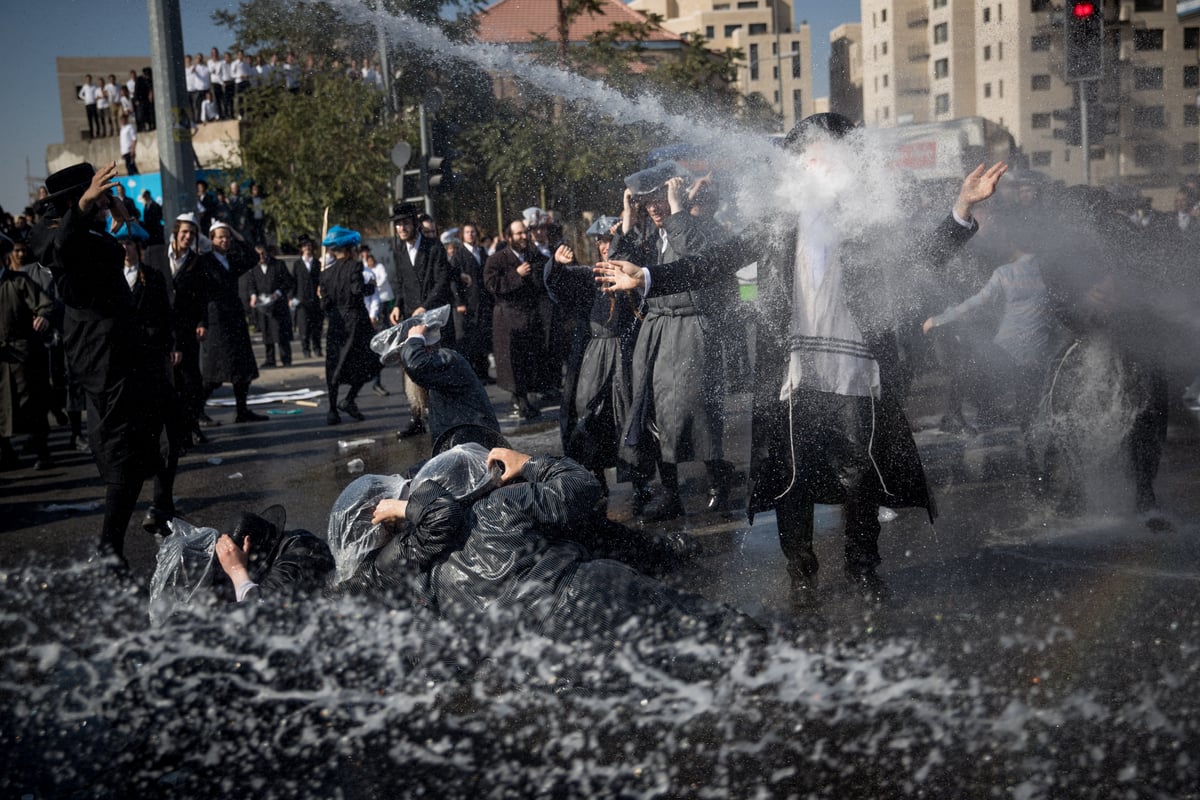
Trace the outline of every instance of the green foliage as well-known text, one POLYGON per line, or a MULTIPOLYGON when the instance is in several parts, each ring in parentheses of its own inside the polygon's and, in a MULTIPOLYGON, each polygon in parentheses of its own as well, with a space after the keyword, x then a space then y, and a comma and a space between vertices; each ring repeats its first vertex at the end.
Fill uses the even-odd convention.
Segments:
POLYGON ((276 89, 255 90, 241 127, 242 170, 265 187, 265 210, 276 225, 280 241, 294 240, 300 233, 319 233, 325 206, 330 208, 330 222, 358 229, 371 228, 386 219, 390 203, 390 177, 396 172, 388 157, 395 142, 414 139, 415 131, 385 117, 382 94, 376 88, 333 74, 323 74, 312 77, 305 91, 294 94, 276 89))

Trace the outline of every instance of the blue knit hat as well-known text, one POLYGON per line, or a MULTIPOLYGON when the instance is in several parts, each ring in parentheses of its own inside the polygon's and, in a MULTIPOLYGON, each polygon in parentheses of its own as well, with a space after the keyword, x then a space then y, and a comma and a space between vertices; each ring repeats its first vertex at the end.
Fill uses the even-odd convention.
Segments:
POLYGON ((359 232, 335 225, 328 230, 327 234, 322 243, 326 247, 351 247, 357 245, 361 242, 361 236, 359 232))

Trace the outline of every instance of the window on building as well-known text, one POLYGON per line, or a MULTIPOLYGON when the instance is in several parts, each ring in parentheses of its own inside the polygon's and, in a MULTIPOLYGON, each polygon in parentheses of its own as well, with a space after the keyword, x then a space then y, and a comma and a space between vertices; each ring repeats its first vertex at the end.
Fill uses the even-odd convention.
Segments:
POLYGON ((997 60, 1003 60, 1003 50, 1004 46, 1002 41, 997 46, 997 60))
POLYGON ((1141 51, 1158 50, 1163 50, 1163 29, 1134 29, 1133 33, 1135 50, 1141 51))
POLYGON ((885 41, 881 43, 881 50, 882 54, 886 56, 888 53, 888 43, 889 42, 885 41))
POLYGON ((1166 146, 1159 144, 1148 144, 1135 147, 1134 152, 1134 159, 1136 167, 1145 168, 1156 168, 1161 166, 1165 163, 1166 157, 1166 146))
POLYGON ((1194 65, 1186 65, 1183 69, 1183 88, 1200 88, 1200 66, 1194 65))
POLYGON ((877 75, 874 79, 874 91, 877 92, 879 91, 879 80, 877 75))
POLYGON ((1200 49, 1200 27, 1185 27, 1183 30, 1183 49, 1191 50, 1200 49))
POLYGON ((1183 105, 1183 125, 1186 127, 1196 127, 1200 126, 1200 107, 1192 103, 1183 105))
POLYGON ((1106 149, 1102 147, 1090 148, 1090 159, 1093 161, 1101 161, 1106 159, 1106 149))
POLYGON ((792 55, 791 62, 791 72, 792 78, 800 78, 802 74, 802 63, 800 55, 800 42, 794 40, 791 44, 791 51, 792 55))
POLYGON ((794 89, 792 93, 793 111, 793 119, 798 122, 800 120, 804 117, 803 96, 803 91, 799 89, 794 89))
POLYGON ((742 9, 750 9, 757 8, 758 6, 757 0, 740 0, 737 4, 737 8, 742 9))
POLYGON ((997 21, 1003 21, 1003 8, 1002 4, 997 4, 997 21))
POLYGON ((889 77, 887 73, 882 76, 882 84, 885 89, 889 87, 889 77))
MULTIPOLYGON (((1003 99, 1004 95, 1004 83, 1002 79, 998 83, 998 97, 1003 99)), ((1002 120, 1000 125, 1003 126, 1002 120)))
POLYGON ((1051 50, 1051 36, 1048 34, 1036 34, 1031 37, 1030 50, 1036 52, 1044 52, 1051 50))
POLYGON ((1031 166, 1038 167, 1047 167, 1051 165, 1051 151, 1036 151, 1031 154, 1031 166))
POLYGON ((1200 160, 1200 143, 1193 142, 1183 144, 1181 155, 1181 162, 1188 165, 1195 164, 1200 160))
POLYGON ((728 3, 713 4, 713 11, 722 11, 730 9, 730 4, 728 3))
POLYGON ((948 23, 939 23, 933 27, 933 40, 935 44, 948 42, 948 23))
POLYGON ((947 6, 948 0, 932 0, 932 7, 935 9, 942 8, 947 6))
POLYGON ((1140 12, 1161 12, 1164 5, 1163 0, 1135 0, 1135 11, 1140 12))
POLYGON ((1144 68, 1135 68, 1134 75, 1134 87, 1138 90, 1161 90, 1163 86, 1163 69, 1160 67, 1144 68))
POLYGON ((732 24, 724 26, 724 36, 728 38, 733 36, 735 32, 741 30, 742 25, 738 24, 732 24))
POLYGON ((760 76, 759 69, 759 44, 750 44, 749 49, 750 81, 758 80, 760 76))
POLYGON ((1031 89, 1034 91, 1047 91, 1051 89, 1051 76, 1048 74, 1038 74, 1031 76, 1031 89))
POLYGON ((941 115, 949 113, 950 107, 950 95, 947 93, 943 93, 935 96, 935 114, 941 115))
POLYGON ((772 56, 778 56, 778 42, 772 42, 771 48, 772 52, 772 56))
POLYGON ((890 106, 883 106, 883 118, 886 122, 886 120, 890 119, 890 106))
POLYGON ((937 59, 934 63, 934 75, 935 79, 947 78, 949 74, 949 62, 948 58, 943 58, 941 59, 937 59))
POLYGON ((750 23, 748 29, 749 34, 754 35, 760 35, 768 33, 768 27, 766 23, 750 23))
POLYGON ((772 80, 778 80, 780 76, 780 72, 778 64, 775 64, 772 69, 772 80))
POLYGON ((991 7, 985 7, 982 11, 982 19, 983 23, 989 23, 991 20, 991 7))
POLYGON ((1046 129, 1051 127, 1052 115, 1048 113, 1033 113, 1031 117, 1031 127, 1034 129, 1046 129))
POLYGON ((773 100, 774 104, 778 105, 780 101, 780 92, 776 89, 773 93, 773 100))
POLYGON ((887 9, 882 9, 880 12, 880 16, 881 22, 886 23, 887 21, 887 9))
POLYGON ((713 39, 715 35, 715 31, 714 26, 705 26, 705 38, 709 40, 713 39))
POLYGON ((983 85, 983 94, 984 98, 990 98, 992 95, 992 85, 990 82, 983 85))
POLYGON ((1030 5, 1030 9, 1032 13, 1038 13, 1042 11, 1048 10, 1051 6, 1050 0, 1031 0, 1030 5))
POLYGON ((982 52, 984 61, 990 61, 992 54, 992 49, 990 45, 985 45, 982 52))
POLYGON ((1166 123, 1165 112, 1165 107, 1160 105, 1158 106, 1135 106, 1133 109, 1133 119, 1134 127, 1144 129, 1159 129, 1165 127, 1166 123))

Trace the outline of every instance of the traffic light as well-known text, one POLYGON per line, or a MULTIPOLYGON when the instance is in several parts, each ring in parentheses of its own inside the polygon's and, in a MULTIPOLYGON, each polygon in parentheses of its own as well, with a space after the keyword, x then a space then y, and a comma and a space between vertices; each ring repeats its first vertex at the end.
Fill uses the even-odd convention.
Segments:
POLYGON ((1080 109, 1077 105, 1071 108, 1054 110, 1052 114, 1054 119, 1065 123, 1064 127, 1053 130, 1053 138, 1064 140, 1068 146, 1078 146, 1082 144, 1081 131, 1081 116, 1080 109))
POLYGON ((1069 0, 1065 5, 1064 47, 1065 53, 1065 81, 1069 83, 1101 78, 1103 63, 1103 18, 1100 0, 1069 0))
POLYGON ((425 158, 425 162, 426 192, 430 193, 443 187, 445 176, 443 172, 443 163, 446 157, 429 154, 425 158))

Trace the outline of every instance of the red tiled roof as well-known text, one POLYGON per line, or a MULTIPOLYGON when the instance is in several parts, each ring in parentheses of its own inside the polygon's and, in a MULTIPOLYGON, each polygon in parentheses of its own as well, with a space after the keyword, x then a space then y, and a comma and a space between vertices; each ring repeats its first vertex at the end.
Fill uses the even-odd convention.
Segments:
MULTIPOLYGON (((518 43, 532 43, 539 34, 552 42, 557 40, 557 0, 500 0, 480 12, 477 39, 482 42, 511 44, 518 43)), ((568 39, 572 42, 584 42, 591 34, 609 29, 614 22, 645 22, 644 14, 627 7, 621 0, 602 0, 603 14, 581 14, 571 22, 568 39)), ((681 37, 656 25, 646 41, 655 42, 679 42, 681 37)))

